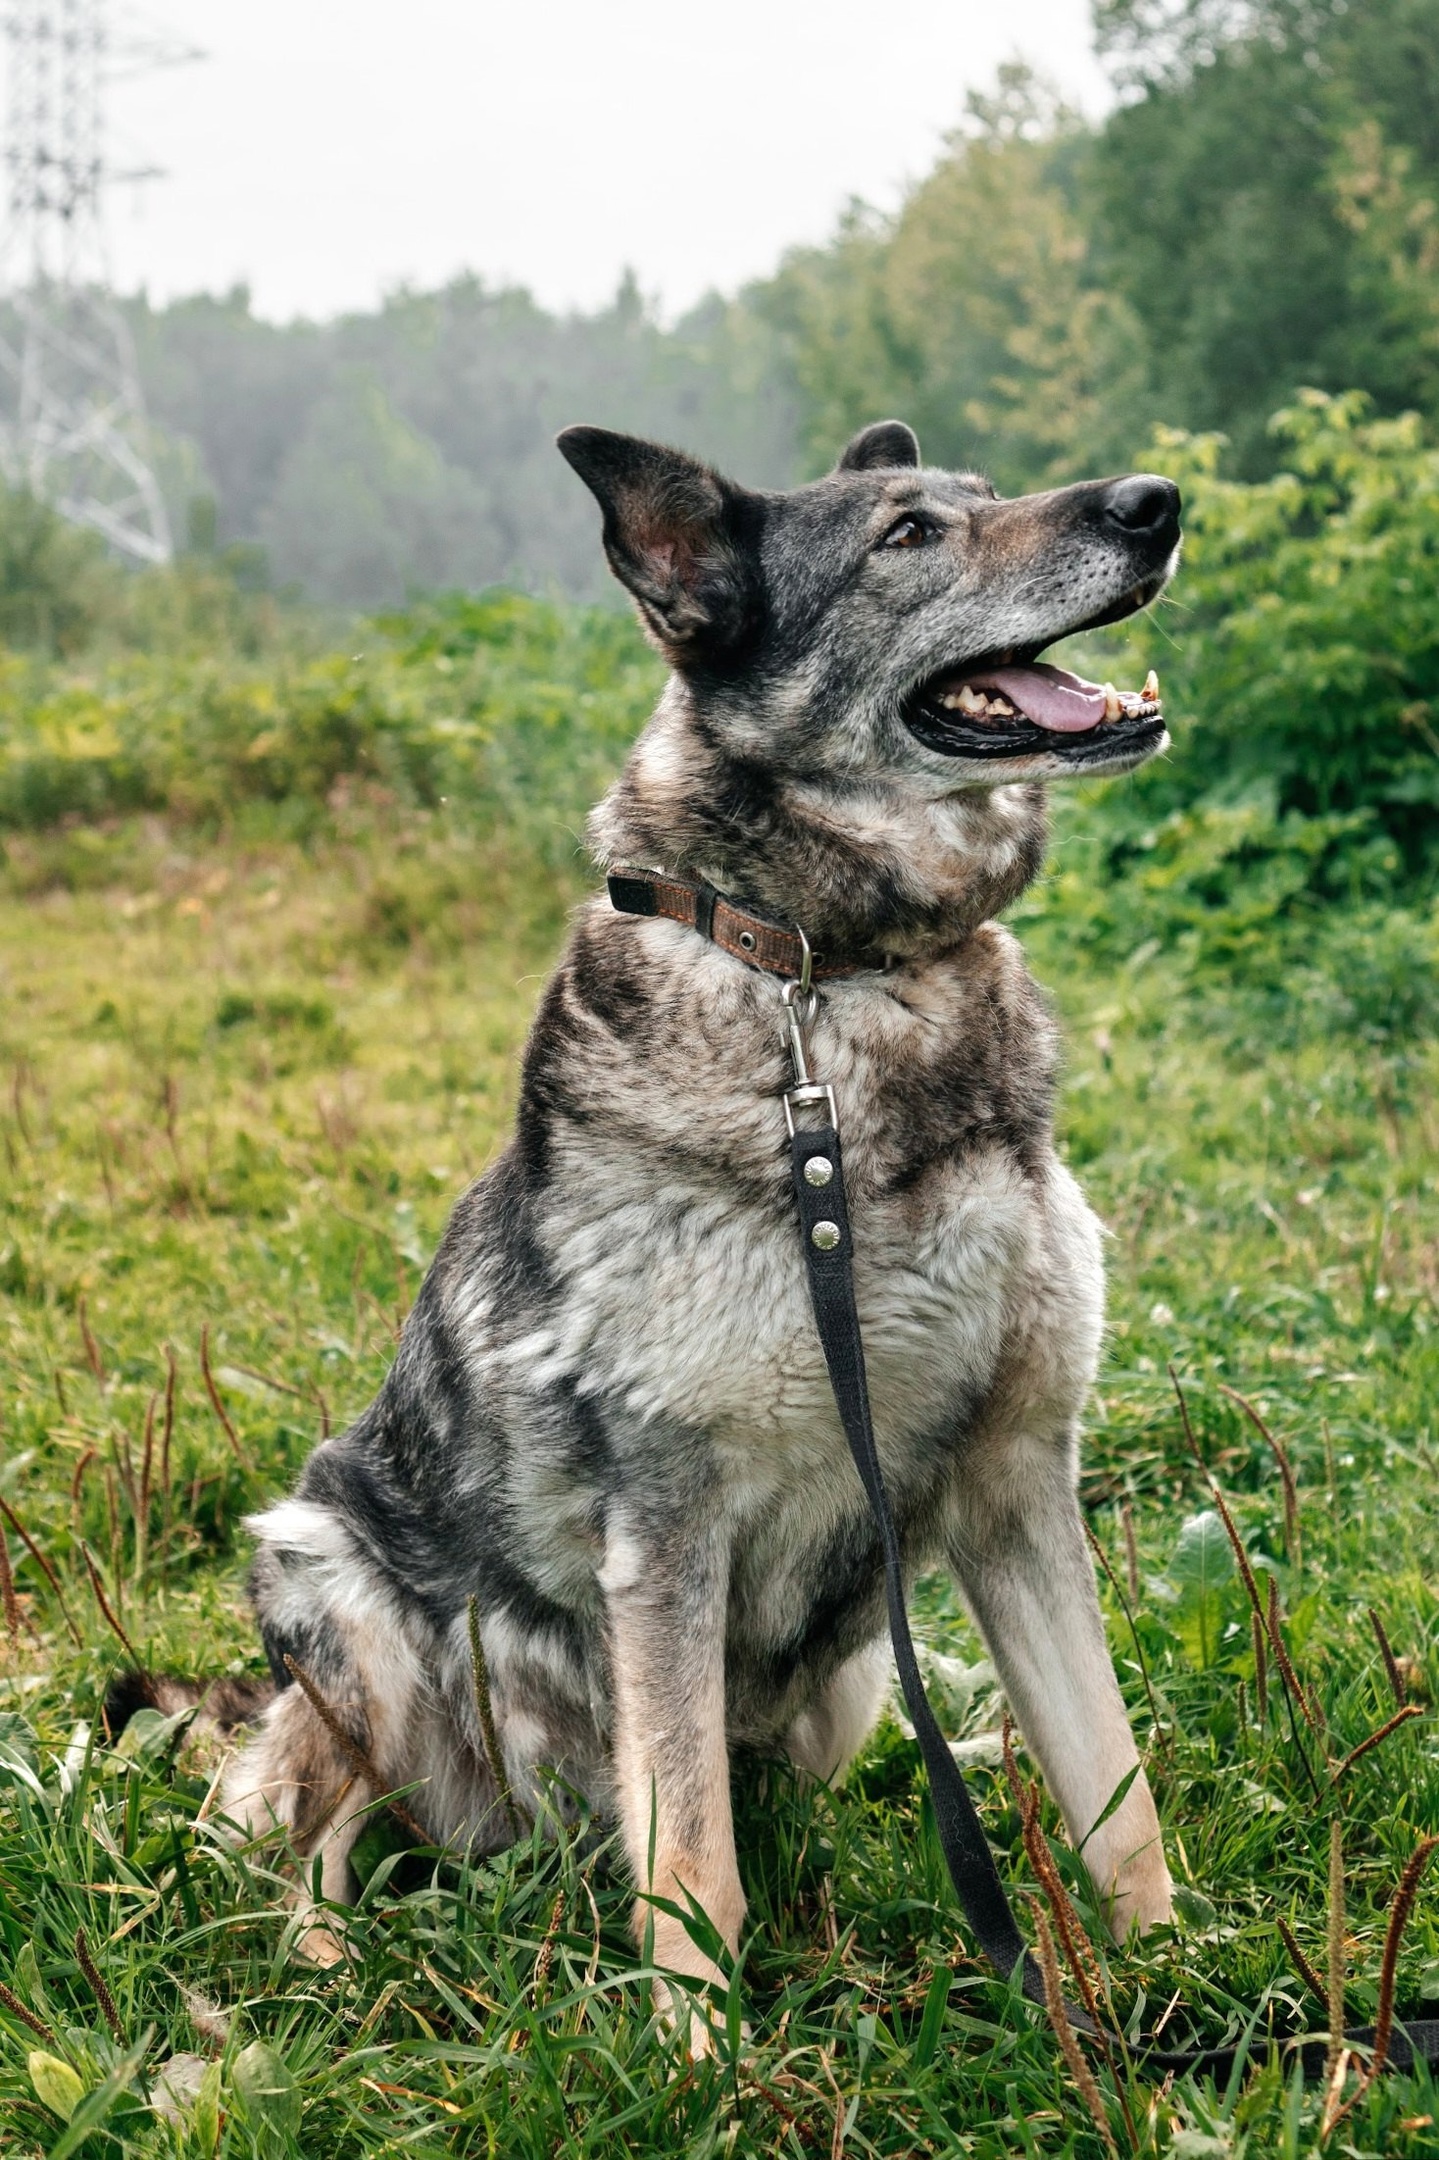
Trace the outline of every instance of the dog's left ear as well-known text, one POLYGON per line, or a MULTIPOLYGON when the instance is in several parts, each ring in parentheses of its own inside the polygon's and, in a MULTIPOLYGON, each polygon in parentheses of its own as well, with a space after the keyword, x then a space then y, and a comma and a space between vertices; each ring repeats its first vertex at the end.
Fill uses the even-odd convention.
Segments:
POLYGON ((905 423, 897 420, 886 420, 869 425, 854 436, 839 458, 836 471, 863 471, 881 468, 918 467, 922 461, 917 436, 905 423))
POLYGON ((633 595, 644 623, 676 668, 716 658, 739 643, 755 616, 757 597, 755 545, 760 509, 758 500, 683 452, 596 427, 572 425, 556 438, 559 450, 596 496, 604 513, 603 540, 612 571, 633 595))

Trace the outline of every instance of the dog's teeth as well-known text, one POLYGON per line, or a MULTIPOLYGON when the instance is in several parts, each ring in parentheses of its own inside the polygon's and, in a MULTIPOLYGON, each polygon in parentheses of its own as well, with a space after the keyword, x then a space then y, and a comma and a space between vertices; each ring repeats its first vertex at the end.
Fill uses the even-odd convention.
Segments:
POLYGON ((986 702, 982 694, 975 691, 972 686, 965 683, 957 693, 946 699, 946 703, 967 714, 972 715, 983 713, 986 709, 986 702))
POLYGON ((1146 700, 1157 702, 1160 697, 1160 687, 1157 673, 1152 667, 1146 675, 1141 694, 1146 700))
POLYGON ((997 695, 990 698, 987 702, 987 710, 992 716, 1003 717, 1013 717, 1015 712, 1014 706, 1002 696, 997 695))
POLYGON ((1104 713, 1106 721, 1114 721, 1121 717, 1123 708, 1120 694, 1112 683, 1106 682, 1103 686, 1105 704, 1104 713))

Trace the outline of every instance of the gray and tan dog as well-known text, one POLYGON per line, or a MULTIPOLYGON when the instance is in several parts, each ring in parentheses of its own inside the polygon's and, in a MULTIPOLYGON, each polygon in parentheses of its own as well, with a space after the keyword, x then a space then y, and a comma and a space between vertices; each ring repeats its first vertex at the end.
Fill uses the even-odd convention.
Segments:
MULTIPOLYGON (((744 1913, 730 1814, 729 1751, 740 1742, 835 1778, 875 1720, 889 1676, 879 1541, 836 1417, 808 1299, 789 1186, 780 980, 675 921, 622 915, 601 898, 582 906, 529 1038, 514 1143, 458 1204, 378 1398, 348 1431, 316 1448, 293 1494, 257 1518, 253 1592, 277 1691, 228 1780, 225 1809, 253 1831, 280 1824, 342 1902, 360 1818, 352 1764, 285 1665, 295 1659, 437 1840, 496 1847, 509 1835, 475 1711, 466 1608, 477 1597, 503 1766, 521 1806, 536 1807, 552 1772, 622 1828, 639 1890, 702 1906, 732 1948, 744 1913)), ((1157 596, 1177 559, 1178 492, 1145 474, 1004 501, 980 478, 922 467, 911 431, 894 421, 864 430, 827 478, 784 494, 746 492, 680 453, 589 427, 567 430, 559 447, 602 504, 607 556, 673 671, 656 711, 591 825, 600 861, 659 869, 810 937, 829 966, 812 1045, 843 1116, 857 1283, 879 1448, 911 1574, 947 1565, 985 1636, 1013 1708, 1121 1934, 1169 1915, 1170 1882, 1145 1777, 1087 1838, 1137 1756, 1106 1648, 1075 1492, 1079 1424, 1104 1325, 1100 1231, 1051 1138, 1056 1032, 1011 935, 992 921, 1041 867, 1047 780, 1128 771, 1166 745, 1155 685, 1124 695, 1035 662, 1066 632, 1121 619, 1157 596)), ((699 1983, 717 1976, 682 1924, 658 1915, 656 1961, 699 1983)))

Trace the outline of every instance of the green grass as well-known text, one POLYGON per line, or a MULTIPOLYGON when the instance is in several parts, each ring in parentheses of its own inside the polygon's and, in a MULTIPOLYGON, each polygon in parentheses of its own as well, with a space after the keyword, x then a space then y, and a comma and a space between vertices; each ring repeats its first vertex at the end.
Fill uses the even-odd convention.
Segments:
MULTIPOLYGON (((383 802, 336 816, 311 840, 200 841, 192 827, 139 822, 14 838, 0 898, 0 1324, 4 1374, 0 1492, 56 1576, 78 1643, 27 1545, 7 1537, 22 1627, 0 1670, 0 1978, 54 2037, 44 2041, 0 2001, 0 2143, 20 2156, 85 2152, 353 2155, 1099 2154, 1103 2147, 1050 2039, 968 1955, 937 1853, 912 1745, 886 1725, 843 1794, 802 1793, 759 1765, 736 1769, 742 1867, 752 1902, 741 1978, 719 2060, 691 2068, 655 2030, 627 1922, 629 1895, 603 1847, 540 1840, 478 1866, 393 1851, 378 1834, 348 1965, 322 1973, 296 1961, 270 1855, 231 1853, 202 1816, 213 1765, 152 1722, 105 1747, 96 1708, 121 1651, 92 1590, 87 1553, 119 1624, 147 1662, 209 1672, 258 1667, 244 1595, 243 1511, 282 1489, 312 1444, 371 1397, 450 1204, 506 1138, 520 1042, 571 891, 558 872, 515 933, 504 857, 444 815, 383 802), (177 2052, 219 2067, 177 2127, 144 2104, 158 2065, 177 2052), (86 2095, 67 2130, 35 2087, 31 2050, 68 2061, 86 2095), (114 2005, 116 2037, 76 1954, 80 1928, 114 2005), (204 1334, 232 1444, 200 1370, 204 1334)), ((1117 2016, 1148 2025, 1166 2009, 1207 2039, 1319 2020, 1277 1934, 1280 1917, 1324 1969, 1330 1818, 1343 1818, 1350 2015, 1372 2015, 1388 1898, 1419 1836, 1439 1829, 1439 1748, 1426 1713, 1329 1784, 1327 1773, 1395 1708, 1366 1609, 1378 1608, 1418 1703, 1439 1683, 1439 1473, 1433 1048, 1394 1052, 1301 1030, 1286 1048, 1198 1019, 1162 953, 1097 968, 1045 908, 1026 933, 1069 1027, 1064 1144, 1111 1229, 1112 1337, 1091 1418, 1085 1489, 1092 1525, 1123 1584, 1127 1508, 1136 1546, 1135 1631, 1105 1587, 1113 1649, 1152 1771, 1183 1896, 1181 1926, 1106 1962, 1117 2016), (1226 1543, 1183 1525, 1212 1504, 1179 1425, 1170 1362, 1255 1563, 1278 1583, 1289 1641, 1324 1728, 1305 1737, 1316 1799, 1271 1681, 1260 1727, 1247 1607, 1226 1543), (1221 1384, 1249 1395, 1293 1458, 1301 1510, 1291 1544, 1274 1454, 1221 1384)), ((1289 2084, 1260 2041, 1249 2082, 1231 2092, 1133 2079, 1124 2093, 1141 2151, 1299 2156, 1318 2149, 1320 2095, 1289 2084)), ((1439 2089, 1425 2076, 1385 2078, 1329 2141, 1333 2152, 1416 2154, 1439 2150, 1439 2089)), ((1400 2009, 1439 1996, 1439 1867, 1404 1939, 1400 2009)), ((972 1779, 1016 1892, 1033 1888, 1008 1789, 983 1766, 972 1779)), ((979 1649, 941 1584, 915 1600, 927 1639, 972 1664, 979 1649)), ((998 1706, 982 1676, 950 1705, 956 1734, 993 1730, 998 1706)), ((1084 1882, 1047 1816, 1059 1861, 1091 1921, 1084 1882)), ((1111 2083, 1102 2076, 1120 2150, 1132 2144, 1111 2083)))

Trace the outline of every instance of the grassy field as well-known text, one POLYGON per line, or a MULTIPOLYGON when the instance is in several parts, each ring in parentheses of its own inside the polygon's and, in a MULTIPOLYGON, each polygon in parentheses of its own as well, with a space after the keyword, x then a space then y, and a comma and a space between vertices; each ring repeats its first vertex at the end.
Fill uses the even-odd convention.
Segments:
MULTIPOLYGON (((930 1829, 914 1749, 893 1723, 878 1734, 844 1794, 799 1793, 758 1765, 735 1772, 750 1920, 740 1981, 754 2039, 739 2044, 737 1988, 718 2060, 691 2068, 655 2030, 627 1927, 628 1893, 600 1848, 539 1840, 477 1867, 401 1851, 378 1817, 348 1963, 323 1974, 296 1961, 270 1855, 228 1851, 207 1814, 212 1764, 152 1718, 107 1747, 96 1710, 126 1638, 147 1663, 208 1672, 256 1670, 240 1519, 373 1394, 450 1204, 505 1141, 522 1035, 564 914, 558 887, 520 934, 500 923, 505 864, 443 813, 376 809, 308 840, 207 843, 158 820, 9 841, 0 913, 0 1323, 4 1376, 0 1476, 10 1574, 0 1711, 0 2141, 7 2152, 340 2156, 1101 2154, 1102 2138, 1051 2039, 967 1955, 930 1829), (159 2112, 161 2065, 199 2100, 159 2112)), ((1107 2132, 1121 2151, 1299 2156, 1320 2148, 1323 2095, 1287 2079, 1263 2035, 1324 2020, 1279 1932, 1326 1971, 1331 1823, 1341 1823, 1348 2013, 1373 2016, 1388 1902, 1420 1835, 1439 1830, 1439 1750, 1427 1705, 1439 1678, 1439 1334, 1436 1329, 1434 1054, 1321 1037, 1278 1048, 1198 1013, 1153 949, 1099 971, 1043 906, 1019 924, 1063 1009, 1072 1046, 1062 1117, 1065 1146, 1111 1229, 1112 1339, 1092 1414, 1086 1483, 1115 1655, 1156 1785, 1182 1899, 1179 1927, 1105 1963, 1117 2017, 1144 2024, 1221 2039, 1258 2020, 1253 2074, 1226 2091, 1100 2072, 1107 2132), (1261 1583, 1273 1581, 1308 1715, 1294 1716, 1271 1657, 1258 1673, 1245 1588, 1178 1413, 1170 1363, 1261 1583), (1298 1506, 1287 1511, 1278 1455, 1227 1388, 1248 1396, 1292 1463, 1298 1506), (1396 1712, 1396 1690, 1421 1711, 1346 1768, 1346 1758, 1396 1712), (1369 1608, 1394 1648, 1388 1672, 1369 1608)), ((992 1758, 999 1710, 973 1638, 941 1584, 916 1600, 928 1641, 961 1662, 944 1668, 950 1731, 973 1742, 975 1789, 1016 1892, 1036 1887, 1015 1804, 992 1758)), ((1345 2154, 1439 2152, 1439 2088, 1423 2076, 1382 2078, 1327 2139, 1345 2154)), ((1399 2009, 1439 1996, 1439 1865, 1403 1938, 1399 2009)), ((1092 1924, 1083 1878, 1045 1811, 1056 1860, 1092 1924)))

